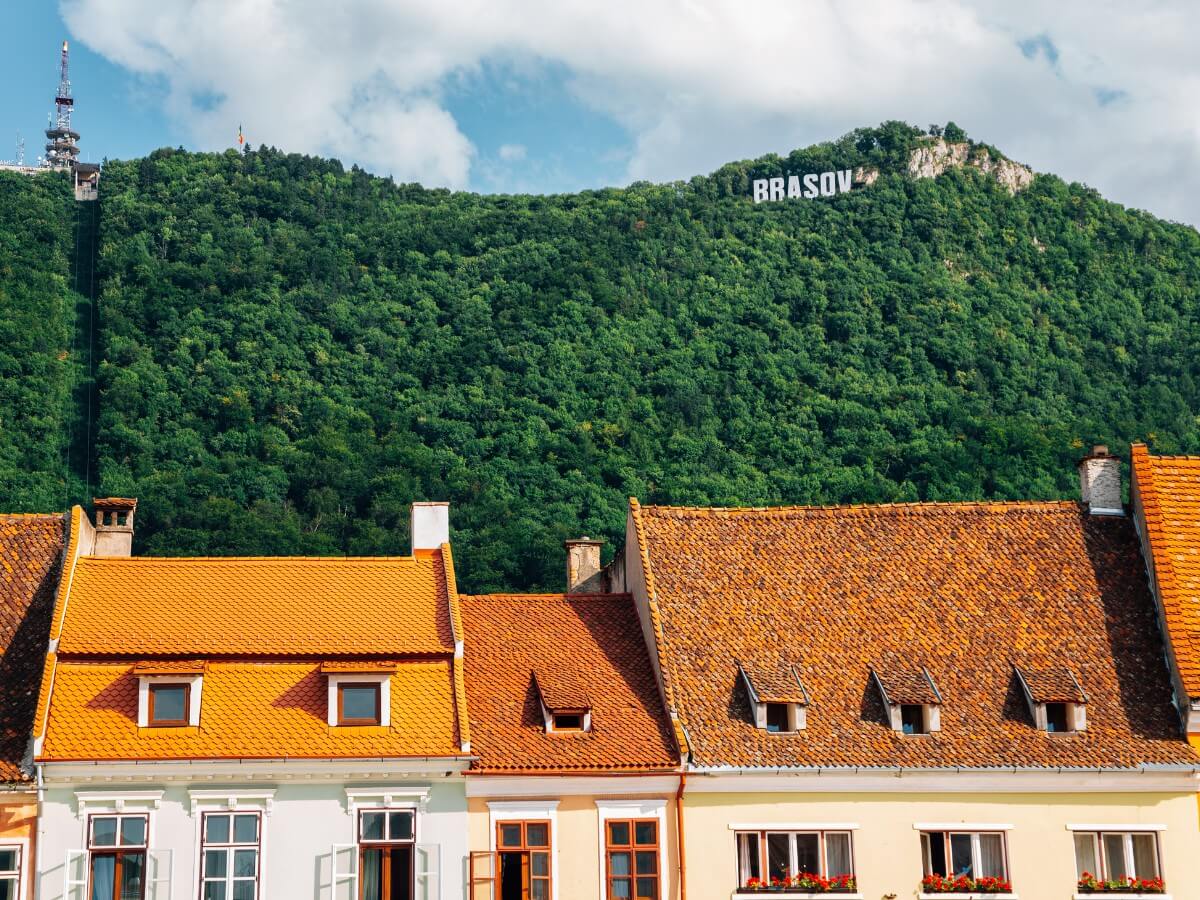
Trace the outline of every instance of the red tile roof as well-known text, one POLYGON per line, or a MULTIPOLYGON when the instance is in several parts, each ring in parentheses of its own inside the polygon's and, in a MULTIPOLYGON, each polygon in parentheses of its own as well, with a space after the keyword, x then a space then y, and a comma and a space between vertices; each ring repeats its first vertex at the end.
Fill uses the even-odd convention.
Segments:
POLYGON ((1087 698, 1076 678, 1069 669, 1058 667, 1035 670, 1024 667, 1017 667, 1028 689, 1034 703, 1085 703, 1087 698))
POLYGON ((657 690, 632 599, 626 595, 487 595, 461 598, 466 638, 465 663, 473 751, 479 757, 475 771, 660 771, 673 769, 679 760, 672 741, 672 731, 657 690), (581 734, 545 734, 534 670, 540 683, 552 684, 551 691, 570 685, 568 699, 574 702, 582 684, 591 710, 591 731, 581 734))
POLYGON ((61 515, 0 515, 0 782, 25 782, 29 780, 19 767, 27 750, 33 726, 65 536, 65 518, 61 515))
POLYGON ((674 704, 697 764, 757 767, 1136 767, 1146 764, 1200 765, 1200 756, 1182 739, 1136 538, 1129 519, 1088 515, 1078 503, 927 504, 836 508, 720 509, 642 508, 633 502, 630 515, 650 590, 652 623, 674 704), (790 736, 755 729, 744 691, 738 689, 735 660, 768 658, 784 649, 800 654, 799 673, 810 697, 806 730, 790 736), (1081 734, 1048 735, 1035 729, 1014 672, 1016 664, 1034 671, 1069 666, 1089 691, 1088 728, 1081 734), (940 733, 915 739, 892 732, 869 671, 872 663, 886 673, 928 669, 942 697, 940 733))
POLYGON ((1135 498, 1140 501, 1145 536, 1153 566, 1159 599, 1176 666, 1184 689, 1191 699, 1200 699, 1200 456, 1151 456, 1145 445, 1133 444, 1131 454, 1135 498))
POLYGON ((736 664, 749 682, 759 703, 807 703, 807 698, 794 664, 780 660, 769 664, 758 661, 737 660, 736 664))
POLYGON ((901 664, 874 664, 869 667, 882 686, 889 704, 937 704, 941 701, 927 672, 923 669, 901 664))
POLYGON ((590 697, 581 680, 573 673, 562 669, 552 670, 542 668, 540 672, 535 667, 532 673, 543 704, 548 710, 555 711, 589 709, 591 705, 590 697))

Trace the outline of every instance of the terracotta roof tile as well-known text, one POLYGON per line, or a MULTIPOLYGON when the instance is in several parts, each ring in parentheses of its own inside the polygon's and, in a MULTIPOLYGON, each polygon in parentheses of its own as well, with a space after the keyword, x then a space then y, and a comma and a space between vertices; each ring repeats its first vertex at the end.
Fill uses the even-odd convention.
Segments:
POLYGON ((736 664, 748 681, 759 703, 807 703, 807 697, 795 666, 791 663, 780 660, 769 663, 759 661, 737 660, 736 664))
POLYGON ((1031 699, 1036 703, 1085 703, 1087 699, 1082 687, 1069 669, 1061 667, 1053 667, 1036 670, 1019 666, 1017 668, 1029 691, 1031 699))
POLYGON ((203 659, 181 660, 145 660, 136 662, 133 667, 134 674, 140 676, 175 675, 192 675, 203 674, 206 668, 206 663, 203 659))
POLYGON ((532 674, 542 702, 548 710, 557 711, 591 709, 591 701, 586 688, 575 672, 560 668, 554 671, 543 667, 540 671, 535 667, 532 674))
POLYGON ((597 771, 671 770, 678 764, 670 724, 662 705, 632 599, 626 595, 493 595, 462 597, 462 610, 467 641, 465 657, 473 752, 479 757, 475 768, 480 771, 544 770, 597 771), (587 734, 545 734, 537 683, 552 692, 552 702, 577 703, 585 695, 592 714, 592 728, 587 734))
POLYGON ((65 517, 60 515, 0 515, 0 782, 24 782, 29 779, 19 767, 27 749, 36 716, 50 623, 65 537, 65 517))
POLYGON ((876 663, 869 667, 882 686, 889 704, 939 704, 941 700, 926 669, 894 664, 883 665, 876 663))
POLYGON ((1151 456, 1144 444, 1134 444, 1131 448, 1134 489, 1141 503, 1145 535, 1152 561, 1164 618, 1179 676, 1190 698, 1200 698, 1200 456, 1151 456))
POLYGON ((1200 756, 1182 739, 1134 529, 1126 518, 1089 516, 1077 502, 925 504, 841 508, 715 509, 631 508, 642 564, 649 574, 656 641, 676 708, 697 764, 742 766, 1059 767, 1133 767, 1149 764, 1196 765, 1200 756), (769 734, 753 726, 745 690, 739 689, 734 660, 769 658, 783 647, 801 651, 799 672, 810 698, 805 731, 793 735, 769 734), (1035 730, 1012 667, 1018 662, 1035 670, 1067 667, 1088 687, 1088 729, 1076 735, 1048 735, 1035 730), (870 665, 928 669, 942 697, 940 732, 914 741, 890 730, 870 665))
POLYGON ((452 713, 452 674, 449 660, 401 663, 391 682, 391 727, 330 727, 327 723, 327 680, 318 661, 260 662, 210 662, 203 681, 201 719, 198 728, 137 728, 137 678, 130 663, 59 660, 55 678, 52 707, 40 761, 231 758, 392 758, 459 755, 457 731, 452 713))
POLYGON ((59 650, 60 654, 135 655, 287 655, 296 656, 442 653, 453 650, 451 610, 438 550, 423 558, 80 558, 75 567, 59 650))

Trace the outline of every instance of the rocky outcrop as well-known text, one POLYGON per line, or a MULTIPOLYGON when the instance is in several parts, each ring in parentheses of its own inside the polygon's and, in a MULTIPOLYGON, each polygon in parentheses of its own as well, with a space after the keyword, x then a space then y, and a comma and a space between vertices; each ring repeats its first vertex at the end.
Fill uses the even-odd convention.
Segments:
POLYGON ((1001 157, 993 157, 987 148, 963 142, 951 143, 942 138, 925 142, 911 153, 907 173, 916 178, 933 178, 954 167, 971 166, 992 177, 1014 194, 1029 186, 1035 176, 1030 168, 1001 157))
POLYGON ((879 178, 880 172, 878 168, 874 167, 857 167, 853 173, 853 183, 857 186, 870 186, 879 178))

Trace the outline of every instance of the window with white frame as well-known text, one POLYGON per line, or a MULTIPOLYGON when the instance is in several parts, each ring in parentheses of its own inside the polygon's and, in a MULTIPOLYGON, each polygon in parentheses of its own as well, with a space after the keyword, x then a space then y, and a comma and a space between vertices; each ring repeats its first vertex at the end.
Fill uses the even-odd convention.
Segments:
POLYGON ((0 846, 0 900, 17 900, 21 895, 22 847, 18 845, 11 845, 5 844, 0 846))
POLYGON ((741 888, 789 884, 807 874, 832 879, 844 876, 854 877, 852 832, 835 830, 789 831, 764 831, 736 831, 739 883, 741 888))
POLYGON ((1081 882, 1089 875, 1100 881, 1149 880, 1162 878, 1158 836, 1156 832, 1076 831, 1074 835, 1077 875, 1081 882))
POLYGON ((202 817, 201 878, 201 900, 257 900, 260 871, 261 818, 257 812, 205 812, 202 817))
POLYGON ((1005 839, 1005 832, 957 831, 922 831, 920 835, 923 861, 924 876, 934 875, 948 877, 963 876, 974 879, 993 878, 1008 881, 1005 839))

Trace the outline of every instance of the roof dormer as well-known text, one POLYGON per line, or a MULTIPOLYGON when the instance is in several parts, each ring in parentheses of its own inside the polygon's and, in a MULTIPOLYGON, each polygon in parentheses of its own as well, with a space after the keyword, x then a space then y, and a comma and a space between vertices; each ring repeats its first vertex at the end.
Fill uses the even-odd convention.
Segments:
POLYGON ((770 665, 742 660, 737 660, 736 664, 753 711, 755 727, 771 733, 792 733, 804 730, 806 726, 806 710, 809 698, 795 666, 789 663, 770 665))
POLYGON ((320 667, 327 680, 327 723, 330 727, 375 726, 390 727, 391 699, 390 695, 391 679, 397 668, 397 663, 389 661, 360 660, 356 661, 326 661, 320 667))
POLYGON ((532 674, 539 697, 546 733, 589 733, 592 726, 592 704, 588 693, 580 681, 571 673, 560 671, 534 670, 532 674))
POLYGON ((1086 715, 1087 695, 1071 670, 1064 667, 1051 667, 1034 669, 1014 665, 1014 670, 1021 685, 1037 730, 1052 733, 1071 733, 1086 731, 1086 715))
POLYGON ((923 667, 916 668, 872 666, 870 670, 881 696, 892 730, 905 735, 922 735, 940 731, 940 707, 942 703, 942 696, 927 669, 923 667))
POLYGON ((170 660, 166 661, 143 661, 135 664, 132 671, 139 681, 138 696, 138 726, 144 728, 199 726, 202 688, 206 663, 201 660, 170 660))

